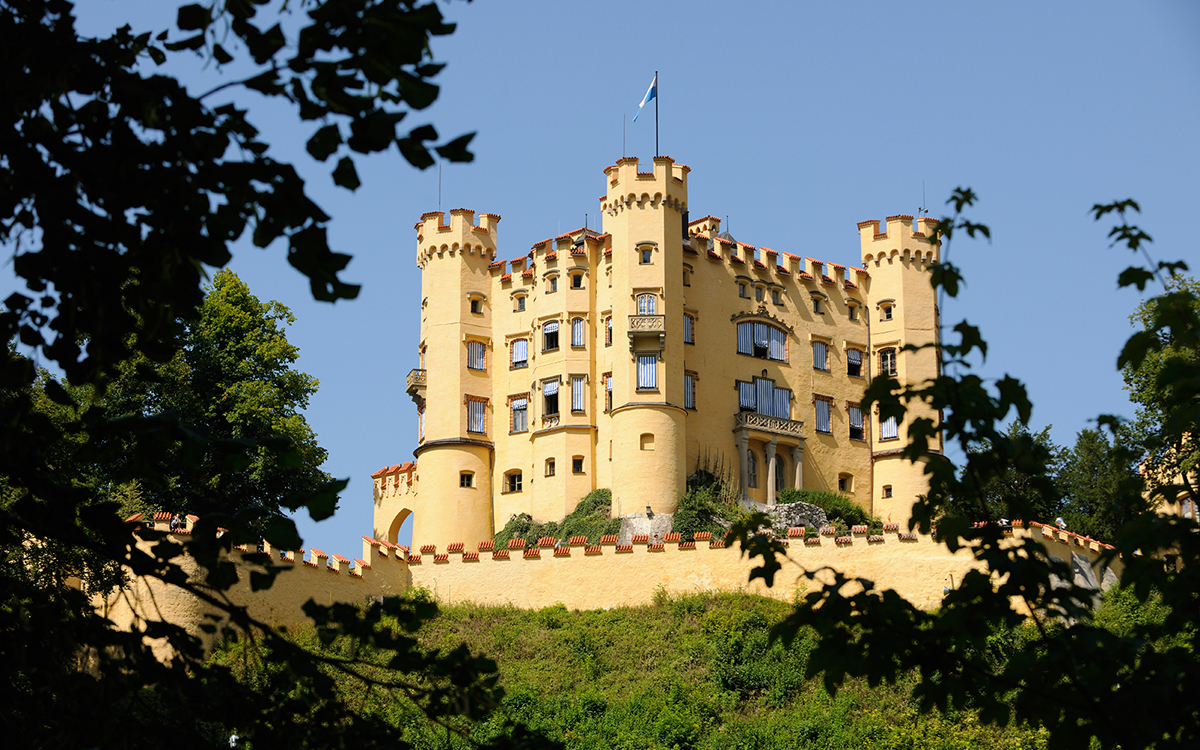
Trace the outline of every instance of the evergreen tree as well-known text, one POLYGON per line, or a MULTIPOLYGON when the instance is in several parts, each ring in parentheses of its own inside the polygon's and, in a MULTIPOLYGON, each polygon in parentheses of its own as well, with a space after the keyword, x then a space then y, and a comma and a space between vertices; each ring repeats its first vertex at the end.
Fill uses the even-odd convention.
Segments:
POLYGON ((1050 425, 1034 434, 1021 420, 1014 420, 998 438, 980 441, 968 453, 973 460, 986 460, 994 451, 996 442, 1003 440, 1014 457, 1011 462, 979 484, 974 492, 958 494, 947 507, 947 512, 970 521, 987 521, 1019 519, 1053 523, 1061 511, 1062 498, 1056 483, 1044 481, 1048 475, 1052 480, 1061 465, 1063 450, 1050 438, 1050 425))
POLYGON ((1069 530, 1109 543, 1115 542, 1117 530, 1148 509, 1148 504, 1141 492, 1141 482, 1137 474, 1130 451, 1112 442, 1099 430, 1085 429, 1078 433, 1074 446, 1066 453, 1058 474, 1058 480, 1064 494, 1062 514, 1069 530))

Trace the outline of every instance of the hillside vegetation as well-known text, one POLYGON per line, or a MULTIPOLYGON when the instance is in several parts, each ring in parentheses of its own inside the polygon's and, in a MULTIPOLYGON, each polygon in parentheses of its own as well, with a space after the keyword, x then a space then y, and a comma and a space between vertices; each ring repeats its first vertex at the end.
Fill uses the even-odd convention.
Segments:
MULTIPOLYGON (((495 660, 507 695, 503 705, 509 716, 564 743, 571 750, 717 749, 836 748, 1044 748, 1044 737, 1035 731, 980 726, 972 712, 920 715, 910 691, 918 683, 915 675, 892 687, 853 682, 834 696, 804 675, 814 638, 810 633, 788 648, 770 644, 769 629, 789 612, 788 604, 756 596, 737 594, 697 594, 678 598, 660 597, 654 605, 606 611, 569 611, 560 605, 539 610, 463 605, 447 607, 418 634, 424 645, 449 650, 462 644, 495 660)), ((431 734, 416 744, 445 748, 446 737, 431 734)), ((498 720, 474 728, 478 740, 497 730, 498 720)))

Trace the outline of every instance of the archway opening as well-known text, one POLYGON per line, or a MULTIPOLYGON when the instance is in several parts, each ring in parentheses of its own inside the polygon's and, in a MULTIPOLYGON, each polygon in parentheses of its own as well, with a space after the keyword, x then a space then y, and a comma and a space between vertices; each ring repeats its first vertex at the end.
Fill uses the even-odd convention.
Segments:
POLYGON ((410 509, 404 508, 394 517, 389 527, 387 534, 387 540, 392 543, 402 545, 411 546, 412 538, 414 513, 410 509))

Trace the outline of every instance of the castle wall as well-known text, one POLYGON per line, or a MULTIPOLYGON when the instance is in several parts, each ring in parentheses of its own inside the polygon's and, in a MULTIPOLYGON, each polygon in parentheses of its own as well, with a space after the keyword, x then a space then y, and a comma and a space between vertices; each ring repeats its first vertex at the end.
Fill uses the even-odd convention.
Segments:
MULTIPOLYGON (((791 539, 787 558, 771 589, 758 580, 748 582, 749 573, 760 561, 751 561, 737 548, 711 547, 708 542, 694 542, 694 547, 673 542, 656 545, 639 542, 620 552, 614 544, 541 549, 536 551, 504 550, 498 558, 489 550, 465 556, 458 553, 424 555, 410 567, 413 585, 430 591, 440 603, 471 602, 484 605, 511 605, 523 608, 538 608, 560 603, 572 609, 603 609, 650 604, 660 589, 674 595, 708 591, 745 591, 788 601, 818 585, 804 579, 804 572, 829 567, 848 577, 874 581, 877 589, 892 589, 919 608, 930 610, 940 605, 944 587, 956 586, 967 572, 982 567, 965 547, 954 554, 927 535, 891 532, 870 543, 865 534, 856 534, 839 543, 832 536, 822 537, 818 546, 791 539)), ((1042 542, 1050 555, 1069 562, 1073 553, 1094 564, 1101 554, 1101 545, 1068 533, 1041 526, 1016 530, 1015 540, 1032 537, 1042 542)), ((817 578, 822 583, 832 580, 826 571, 817 578)), ((843 593, 860 590, 854 585, 843 593)), ((1104 581, 1102 570, 1095 577, 1104 581)))

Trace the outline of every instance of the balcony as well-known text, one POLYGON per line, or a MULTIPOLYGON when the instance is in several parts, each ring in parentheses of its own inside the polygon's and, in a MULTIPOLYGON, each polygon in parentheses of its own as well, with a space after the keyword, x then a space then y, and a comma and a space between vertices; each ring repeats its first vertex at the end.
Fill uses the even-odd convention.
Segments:
POLYGON ((631 350, 636 352, 653 350, 662 351, 665 347, 665 315, 629 315, 628 320, 628 334, 631 345, 631 350))
POLYGON ((803 422, 766 415, 753 412, 744 411, 735 414, 735 421, 734 430, 746 429, 799 439, 804 439, 803 428, 803 422))
POLYGON ((406 390, 407 392, 419 408, 423 408, 425 404, 425 395, 427 372, 425 369, 414 369, 409 372, 406 382, 406 390))

